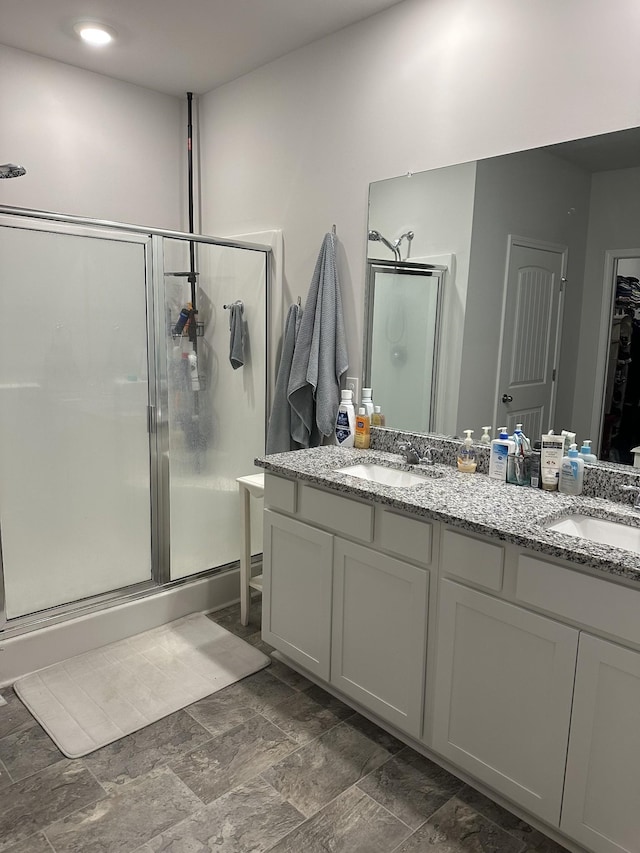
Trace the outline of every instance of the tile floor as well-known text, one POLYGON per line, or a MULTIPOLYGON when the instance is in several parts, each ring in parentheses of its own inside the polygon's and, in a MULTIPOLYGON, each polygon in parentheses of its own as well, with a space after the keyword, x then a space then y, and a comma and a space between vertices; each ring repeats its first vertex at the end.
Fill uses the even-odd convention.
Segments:
MULTIPOLYGON (((223 853, 516 853, 567 853, 560 847, 283 665, 274 661, 270 667, 80 760, 67 760, 8 688, 1 692, 8 704, 0 706, 0 853, 195 853, 202 850, 223 853)), ((210 617, 268 653, 256 623, 241 627, 237 605, 210 617)), ((257 619, 259 607, 251 608, 257 619)))

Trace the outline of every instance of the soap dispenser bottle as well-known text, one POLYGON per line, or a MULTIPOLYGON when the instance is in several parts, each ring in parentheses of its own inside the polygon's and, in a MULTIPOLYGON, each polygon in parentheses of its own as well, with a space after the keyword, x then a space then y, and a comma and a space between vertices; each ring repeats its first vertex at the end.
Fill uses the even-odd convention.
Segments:
POLYGON ((459 451, 457 459, 457 467, 459 471, 467 473, 475 473, 477 466, 477 457, 472 440, 473 430, 464 430, 466 437, 459 451))
POLYGON ((560 472, 558 489, 562 493, 572 495, 580 495, 583 487, 584 461, 578 454, 577 445, 572 443, 567 455, 563 458, 560 472))
POLYGON ((591 446, 591 440, 584 440, 580 452, 580 457, 585 461, 583 462, 594 463, 598 461, 597 456, 593 452, 591 446))
POLYGON ((491 441, 490 432, 492 428, 491 426, 483 426, 482 428, 483 432, 480 439, 480 443, 484 445, 491 446, 491 441))
POLYGON ((341 390, 341 402, 338 408, 335 431, 335 436, 337 445, 344 447, 350 448, 354 446, 355 423, 355 412, 352 400, 354 393, 350 390, 341 390))

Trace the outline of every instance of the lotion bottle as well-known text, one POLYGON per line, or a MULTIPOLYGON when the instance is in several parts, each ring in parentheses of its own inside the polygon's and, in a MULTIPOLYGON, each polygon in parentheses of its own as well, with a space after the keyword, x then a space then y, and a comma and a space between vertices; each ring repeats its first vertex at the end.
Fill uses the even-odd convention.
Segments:
POLYGON ((572 443, 567 455, 563 458, 560 472, 558 489, 561 493, 572 495, 580 495, 583 487, 584 461, 579 455, 576 444, 572 443))
POLYGON ((338 408, 335 431, 336 445, 349 448, 354 447, 355 419, 355 412, 352 400, 354 393, 350 390, 341 390, 341 402, 338 408))
POLYGON ((361 449, 368 449, 370 445, 370 422, 364 406, 361 406, 355 420, 355 426, 354 447, 361 449))
POLYGON ((558 488, 559 473, 563 458, 564 444, 564 438, 551 432, 542 436, 541 447, 541 484, 543 490, 554 491, 558 488))
POLYGON ((594 463, 598 461, 597 456, 593 452, 591 446, 591 440, 584 440, 580 452, 580 456, 585 462, 594 463))
POLYGON ((457 467, 459 471, 467 473, 475 473, 477 466, 477 459, 476 452, 473 447, 473 443, 472 438, 473 430, 464 430, 466 437, 458 453, 457 462, 457 467))
POLYGON ((509 437, 506 426, 500 428, 498 438, 494 439, 491 443, 489 470, 489 477, 498 480, 502 482, 506 482, 507 472, 507 462, 509 454, 513 454, 515 449, 515 444, 509 437))
POLYGON ((365 412, 370 420, 374 412, 374 406, 372 396, 372 388, 362 388, 362 397, 360 405, 365 408, 365 412))

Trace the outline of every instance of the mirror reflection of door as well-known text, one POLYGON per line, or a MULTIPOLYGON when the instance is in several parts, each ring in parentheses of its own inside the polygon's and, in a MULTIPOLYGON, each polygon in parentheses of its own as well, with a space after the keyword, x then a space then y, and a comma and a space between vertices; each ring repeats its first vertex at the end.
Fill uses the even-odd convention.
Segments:
POLYGON ((614 273, 614 294, 611 318, 611 328, 605 384, 600 459, 634 465, 634 449, 640 445, 640 257, 617 258, 614 273))
POLYGON ((522 423, 524 432, 534 440, 552 426, 555 403, 555 387, 556 363, 560 348, 560 334, 562 314, 562 290, 567 261, 567 248, 510 235, 507 259, 506 283, 496 407, 498 426, 505 425, 511 435, 517 423, 522 423))

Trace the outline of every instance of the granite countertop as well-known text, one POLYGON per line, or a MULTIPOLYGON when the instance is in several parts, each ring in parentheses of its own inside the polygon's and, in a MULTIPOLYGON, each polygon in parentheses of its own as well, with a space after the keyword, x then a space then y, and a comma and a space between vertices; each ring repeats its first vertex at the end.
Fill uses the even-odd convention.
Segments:
POLYGON ((406 464, 399 454, 377 450, 359 450, 327 446, 258 457, 254 463, 270 472, 321 485, 337 492, 387 505, 472 532, 493 537, 553 557, 559 558, 640 583, 640 555, 630 551, 545 529, 542 525, 563 515, 578 512, 640 528, 640 513, 629 506, 602 499, 582 496, 576 497, 502 483, 482 474, 464 474, 449 466, 437 464, 426 468, 406 464), (334 472, 338 468, 366 461, 427 475, 428 479, 424 484, 410 487, 392 487, 334 472))

